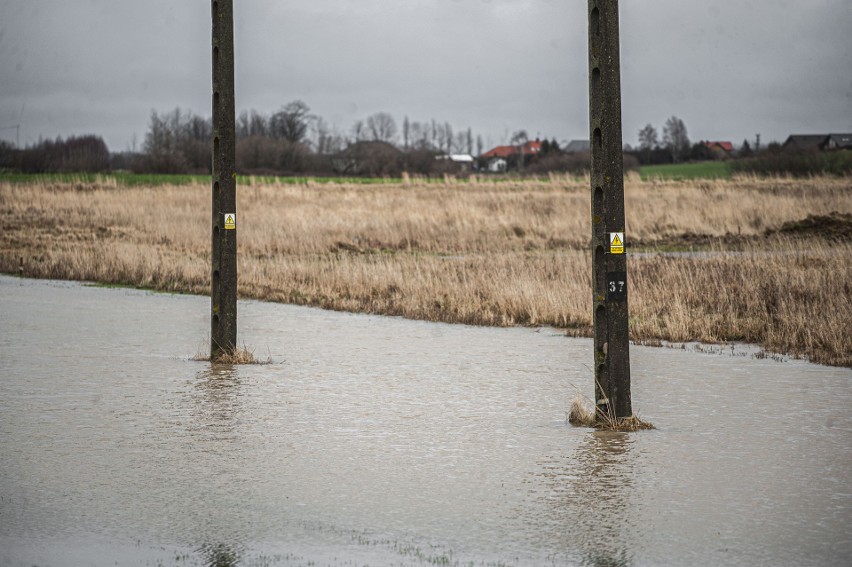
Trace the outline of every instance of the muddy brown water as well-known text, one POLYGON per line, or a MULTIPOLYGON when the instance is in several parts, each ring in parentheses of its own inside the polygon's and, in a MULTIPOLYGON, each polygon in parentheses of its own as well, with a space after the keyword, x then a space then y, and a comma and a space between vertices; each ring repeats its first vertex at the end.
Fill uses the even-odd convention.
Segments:
POLYGON ((564 416, 576 391, 591 395, 591 344, 550 330, 473 328, 255 302, 240 302, 240 338, 273 363, 265 366, 215 367, 189 358, 207 346, 209 298, 0 277, 0 565, 842 565, 852 561, 852 371, 795 361, 781 362, 727 354, 707 354, 660 348, 632 347, 634 408, 659 429, 623 435, 567 426, 564 416))

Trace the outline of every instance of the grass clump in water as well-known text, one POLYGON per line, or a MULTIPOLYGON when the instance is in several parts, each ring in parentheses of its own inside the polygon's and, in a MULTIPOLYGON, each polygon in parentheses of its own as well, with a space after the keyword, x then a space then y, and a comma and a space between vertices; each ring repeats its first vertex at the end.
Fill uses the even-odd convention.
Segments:
POLYGON ((243 345, 242 349, 239 346, 231 351, 225 351, 216 358, 212 359, 210 354, 206 354, 199 351, 191 359, 195 361, 207 361, 215 364, 232 365, 264 365, 272 363, 271 355, 262 360, 255 357, 254 350, 243 345))
POLYGON ((606 431, 615 431, 624 432, 655 429, 654 425, 641 419, 637 415, 621 418, 616 418, 610 407, 606 412, 597 408, 581 395, 577 394, 571 404, 566 420, 574 426, 583 427, 589 427, 606 431))

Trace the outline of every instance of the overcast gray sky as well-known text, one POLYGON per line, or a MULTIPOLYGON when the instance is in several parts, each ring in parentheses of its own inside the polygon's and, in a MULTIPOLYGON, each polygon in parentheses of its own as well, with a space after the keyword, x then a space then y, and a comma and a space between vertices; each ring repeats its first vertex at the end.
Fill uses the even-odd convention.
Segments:
MULTIPOLYGON (((516 130, 559 140, 588 139, 586 0, 235 0, 237 110, 254 109, 268 114, 297 98, 341 131, 348 131, 354 121, 379 111, 390 112, 400 124, 406 114, 411 120, 449 122, 458 131, 470 127, 490 145, 502 143, 516 130)), ((667 117, 676 115, 685 121, 690 139, 730 140, 738 145, 760 133, 764 142, 784 140, 789 133, 852 132, 852 0, 620 0, 624 141, 635 145, 639 128, 650 122, 660 130, 667 117)), ((19 123, 21 146, 51 137, 91 133, 102 135, 113 152, 142 144, 151 110, 166 111, 179 107, 206 116, 210 115, 210 0, 0 0, 0 129, 0 138, 14 142, 19 123)))

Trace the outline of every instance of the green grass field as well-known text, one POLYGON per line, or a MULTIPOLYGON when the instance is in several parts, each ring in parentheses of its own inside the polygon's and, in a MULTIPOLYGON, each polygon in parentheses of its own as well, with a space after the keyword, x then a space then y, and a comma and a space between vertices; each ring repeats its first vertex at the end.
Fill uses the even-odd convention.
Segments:
POLYGON ((728 164, 722 161, 714 161, 710 162, 703 162, 642 166, 640 169, 640 175, 643 180, 649 180, 654 178, 679 180, 700 179, 730 178, 731 173, 728 164))
MULTIPOLYGON (((143 186, 205 184, 210 183, 210 175, 170 174, 139 174, 120 171, 105 173, 61 173, 31 174, 13 173, 0 171, 0 181, 15 183, 46 183, 113 184, 121 186, 143 186)), ((640 167, 640 175, 643 180, 658 178, 680 180, 726 178, 730 178, 731 174, 728 164, 724 162, 701 162, 697 163, 668 164, 640 167)), ((292 185, 323 184, 350 184, 369 185, 402 182, 401 178, 338 177, 290 176, 266 176, 240 175, 239 183, 245 185, 270 185, 281 184, 292 185)), ((491 181, 516 181, 520 179, 515 175, 501 175, 480 176, 491 181)), ((547 182, 548 176, 537 176, 533 179, 547 182)), ((444 181, 441 176, 428 180, 440 183, 444 181)), ((459 177, 457 182, 464 182, 467 178, 459 177)))
POLYGON ((0 181, 12 183, 46 183, 109 184, 114 183, 123 186, 158 185, 184 185, 201 182, 208 183, 211 176, 201 175, 175 174, 136 174, 128 172, 92 173, 54 173, 36 174, 0 172, 0 181))
MULTIPOLYGON (((59 173, 33 174, 0 172, 0 181, 15 183, 44 183, 113 184, 124 186, 144 186, 206 184, 211 182, 211 175, 171 174, 137 174, 129 172, 91 173, 59 173)), ((285 184, 294 185, 313 183, 326 184, 378 184, 390 182, 401 182, 399 178, 320 177, 268 176, 241 176, 239 178, 239 184, 252 185, 285 184)))
MULTIPOLYGON (((169 174, 138 174, 127 172, 91 173, 57 173, 35 174, 0 172, 0 182, 27 184, 52 183, 89 184, 100 184, 124 186, 156 186, 169 185, 176 186, 192 184, 207 184, 211 182, 211 175, 169 174)), ((317 176, 283 176, 239 175, 238 184, 247 186, 284 184, 284 185, 333 184, 364 185, 398 184, 404 181, 400 177, 339 177, 317 176)), ((498 182, 515 181, 522 179, 534 179, 540 181, 548 181, 550 177, 544 176, 525 177, 520 178, 516 175, 497 174, 484 176, 480 178, 498 182)), ((431 183, 445 183, 443 175, 424 179, 431 183)), ((459 183, 467 182, 468 178, 462 176, 452 179, 459 183)))

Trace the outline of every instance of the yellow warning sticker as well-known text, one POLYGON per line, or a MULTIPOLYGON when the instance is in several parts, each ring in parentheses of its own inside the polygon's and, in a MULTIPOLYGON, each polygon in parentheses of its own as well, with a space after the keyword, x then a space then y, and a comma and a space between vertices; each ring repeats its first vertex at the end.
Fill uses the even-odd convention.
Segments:
POLYGON ((224 228, 227 230, 234 230, 236 227, 236 217, 235 213, 225 213, 225 219, 224 228))
POLYGON ((624 254, 624 235, 623 231, 618 233, 610 233, 610 254, 624 254))

